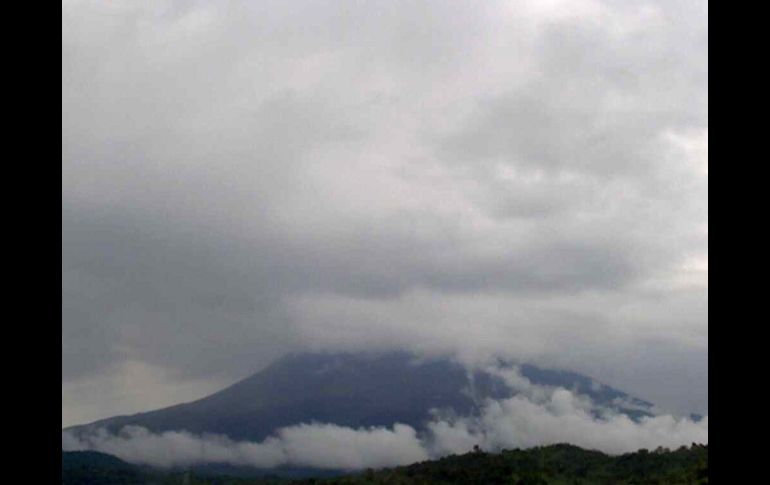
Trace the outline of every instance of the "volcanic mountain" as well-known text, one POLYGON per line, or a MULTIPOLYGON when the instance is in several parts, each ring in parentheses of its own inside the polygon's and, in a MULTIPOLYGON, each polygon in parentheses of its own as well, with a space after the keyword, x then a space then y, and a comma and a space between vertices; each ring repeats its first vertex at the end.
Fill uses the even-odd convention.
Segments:
MULTIPOLYGON (((450 359, 419 359, 409 353, 391 353, 293 354, 280 359, 261 371, 221 391, 199 400, 139 414, 114 417, 68 429, 76 434, 102 428, 115 433, 128 424, 141 426, 155 432, 185 430, 194 433, 213 433, 226 435, 235 440, 262 441, 278 428, 309 422, 329 423, 352 427, 391 426, 395 423, 404 423, 421 431, 435 409, 463 416, 476 414, 485 398, 500 399, 516 394, 498 375, 481 370, 470 370, 450 359)), ((613 408, 634 418, 651 414, 652 404, 573 372, 544 369, 529 365, 520 365, 518 371, 534 385, 562 387, 587 396, 599 405, 613 408)))

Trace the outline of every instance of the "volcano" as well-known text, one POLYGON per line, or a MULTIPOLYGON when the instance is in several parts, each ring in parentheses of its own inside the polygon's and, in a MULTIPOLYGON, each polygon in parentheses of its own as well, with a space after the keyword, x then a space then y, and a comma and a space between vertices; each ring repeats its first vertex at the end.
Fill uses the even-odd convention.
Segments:
MULTIPOLYGON (((450 358, 422 359, 408 353, 394 352, 390 353, 304 353, 285 356, 262 370, 222 390, 202 399, 157 410, 124 416, 118 416, 67 429, 75 433, 88 432, 102 428, 114 433, 129 425, 140 426, 154 432, 185 430, 196 434, 209 433, 225 435, 235 440, 261 441, 280 428, 303 423, 329 423, 356 428, 407 424, 418 430, 423 429, 436 410, 461 416, 474 415, 486 399, 504 399, 516 394, 498 375, 480 369, 470 370, 450 358)), ((595 404, 625 413, 635 419, 652 414, 652 404, 600 383, 586 376, 568 371, 545 369, 526 364, 517 366, 521 375, 535 385, 561 387, 591 398, 595 404)), ((511 366, 511 363, 499 362, 500 366, 511 366)))

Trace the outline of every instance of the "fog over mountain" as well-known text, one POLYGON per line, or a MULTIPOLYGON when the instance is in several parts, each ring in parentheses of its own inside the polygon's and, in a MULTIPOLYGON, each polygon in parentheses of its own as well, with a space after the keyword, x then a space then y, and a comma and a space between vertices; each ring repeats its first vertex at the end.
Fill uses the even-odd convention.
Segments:
MULTIPOLYGON (((64 0, 62 4, 62 427, 151 410, 203 398, 261 370, 288 352, 404 351, 426 358, 448 356, 470 366, 502 360, 580 373, 655 405, 665 415, 708 414, 708 6, 700 1, 547 0, 427 1, 281 0, 247 1, 151 0, 115 2, 64 0)), ((498 396, 469 421, 447 419, 433 431, 457 436, 457 442, 509 443, 505 430, 522 427, 519 416, 531 416, 532 429, 513 440, 528 445, 553 436, 553 429, 570 430, 570 440, 601 434, 601 446, 613 450, 703 433, 704 422, 681 422, 672 417, 642 423, 620 416, 602 424, 568 391, 548 394, 531 409, 526 402, 498 396), (484 422, 507 423, 498 434, 486 432, 484 422)), ((431 453, 443 442, 388 422, 365 432, 403 442, 408 458, 431 453)), ((280 463, 296 437, 337 435, 338 428, 286 428, 273 461, 280 463)), ((195 431, 165 430, 168 439, 202 439, 195 431)), ((312 464, 315 455, 303 449, 293 454, 312 464)))
POLYGON ((472 368, 446 358, 423 359, 402 352, 379 354, 306 354, 287 356, 254 375, 206 398, 154 411, 105 419, 88 425, 65 429, 61 438, 63 450, 90 450, 111 453, 129 462, 164 467, 211 463, 266 468, 282 466, 347 469, 401 465, 471 450, 475 445, 494 452, 507 447, 527 447, 568 442, 611 453, 634 451, 640 447, 679 446, 708 441, 708 418, 660 415, 653 405, 578 374, 498 361, 472 368))

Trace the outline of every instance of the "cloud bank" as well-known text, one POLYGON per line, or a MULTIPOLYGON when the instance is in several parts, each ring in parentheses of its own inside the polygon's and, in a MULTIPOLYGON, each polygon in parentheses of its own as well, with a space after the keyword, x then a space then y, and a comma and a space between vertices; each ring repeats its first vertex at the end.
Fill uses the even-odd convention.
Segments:
POLYGON ((397 424, 392 428, 354 429, 328 424, 304 424, 277 430, 277 437, 270 438, 260 443, 238 442, 221 435, 205 435, 199 436, 183 431, 174 431, 155 434, 141 427, 127 426, 114 435, 102 430, 81 438, 76 437, 69 432, 63 432, 62 443, 63 450, 94 450, 112 454, 133 463, 164 467, 182 466, 199 463, 225 463, 235 465, 269 468, 285 465, 292 465, 336 469, 356 469, 404 464, 424 460, 428 457, 416 436, 415 430, 408 426, 397 424))
POLYGON ((329 424, 313 423, 281 428, 271 437, 259 443, 239 442, 217 435, 195 435, 181 430, 154 434, 141 427, 127 426, 114 435, 102 429, 80 436, 68 431, 62 434, 62 449, 67 450, 94 450, 113 454, 129 462, 165 467, 184 466, 197 463, 214 462, 267 468, 286 465, 334 469, 360 469, 402 465, 453 454, 469 452, 475 445, 490 451, 519 447, 523 448, 564 442, 613 454, 635 451, 641 448, 676 447, 694 442, 708 444, 708 416, 698 421, 667 415, 645 417, 635 421, 623 414, 597 406, 588 398, 565 389, 533 385, 515 369, 498 371, 517 392, 512 398, 501 400, 486 400, 477 416, 447 417, 437 413, 423 434, 404 424, 395 424, 390 428, 356 429, 329 424))

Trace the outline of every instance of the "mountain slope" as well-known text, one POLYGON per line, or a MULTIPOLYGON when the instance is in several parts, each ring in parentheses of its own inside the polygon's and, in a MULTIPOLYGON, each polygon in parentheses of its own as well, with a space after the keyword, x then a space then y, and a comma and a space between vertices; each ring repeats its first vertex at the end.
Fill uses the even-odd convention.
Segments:
MULTIPOLYGON (((212 433, 223 434, 237 440, 261 441, 278 428, 313 421, 353 427, 390 426, 398 421, 420 430, 430 417, 430 410, 434 408, 451 410, 459 415, 475 414, 481 399, 510 397, 511 391, 499 377, 481 371, 469 372, 459 364, 448 359, 418 360, 406 353, 381 354, 301 354, 284 357, 263 370, 221 391, 200 400, 140 414, 116 417, 69 429, 78 432, 101 428, 116 432, 126 425, 138 425, 153 431, 185 430, 195 433, 212 433)), ((521 374, 535 384, 564 387, 588 395, 597 402, 606 405, 621 402, 634 404, 625 411, 632 415, 646 414, 651 405, 612 388, 598 385, 590 378, 570 372, 548 370, 526 365, 520 367, 521 374)))

